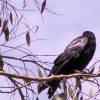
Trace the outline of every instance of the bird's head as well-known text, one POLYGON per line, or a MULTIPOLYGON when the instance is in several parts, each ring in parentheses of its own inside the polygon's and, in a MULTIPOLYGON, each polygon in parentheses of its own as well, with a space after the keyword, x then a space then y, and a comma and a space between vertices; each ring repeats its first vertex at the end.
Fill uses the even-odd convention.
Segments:
POLYGON ((84 36, 88 38, 89 39, 95 40, 95 36, 93 32, 87 31, 85 31, 82 36, 84 36))

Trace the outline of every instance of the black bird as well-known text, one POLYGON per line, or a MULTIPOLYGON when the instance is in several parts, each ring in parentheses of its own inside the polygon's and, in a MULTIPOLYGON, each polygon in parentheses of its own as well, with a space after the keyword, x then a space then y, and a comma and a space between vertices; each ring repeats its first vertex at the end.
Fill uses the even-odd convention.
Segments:
MULTIPOLYGON (((66 48, 63 53, 62 53, 58 56, 54 62, 54 66, 51 70, 49 75, 48 76, 52 75, 51 74, 56 75, 65 74, 63 75, 67 74, 65 75, 70 74, 72 74, 76 72, 76 70, 78 71, 82 71, 88 64, 92 58, 94 54, 96 46, 96 41, 95 36, 92 32, 88 31, 86 31, 82 34, 83 35, 73 40, 66 48)), ((48 98, 51 98, 55 92, 57 88, 58 87, 61 80, 53 80, 45 82, 45 84, 44 84, 38 89, 38 93, 39 93, 45 89, 49 86, 48 95, 49 95, 48 98)))

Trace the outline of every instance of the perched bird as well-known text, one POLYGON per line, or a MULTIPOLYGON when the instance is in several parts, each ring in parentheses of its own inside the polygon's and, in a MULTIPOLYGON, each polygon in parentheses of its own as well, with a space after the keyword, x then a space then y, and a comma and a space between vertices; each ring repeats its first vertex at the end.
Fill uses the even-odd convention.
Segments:
MULTIPOLYGON (((54 66, 51 70, 49 75, 47 76, 53 75, 51 74, 55 75, 59 75, 64 74, 64 75, 71 74, 75 73, 77 71, 75 70, 80 71, 82 72, 83 70, 88 64, 92 58, 94 54, 96 46, 96 41, 95 36, 92 32, 88 31, 86 31, 82 34, 83 35, 73 40, 66 48, 63 53, 62 53, 58 56, 54 62, 54 66)), ((51 98, 55 92, 57 88, 58 86, 59 88, 59 84, 61 80, 53 80, 45 82, 45 84, 44 84, 38 89, 38 93, 39 93, 48 87, 49 87, 48 94, 49 95, 48 98, 51 98)))

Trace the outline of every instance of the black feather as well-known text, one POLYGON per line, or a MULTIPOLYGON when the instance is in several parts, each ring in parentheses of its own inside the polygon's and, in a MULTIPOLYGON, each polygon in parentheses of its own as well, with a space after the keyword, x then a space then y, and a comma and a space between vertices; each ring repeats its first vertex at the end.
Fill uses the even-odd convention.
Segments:
MULTIPOLYGON (((51 73, 55 75, 66 74, 70 74, 75 73, 76 70, 81 71, 86 67, 92 58, 94 54, 96 46, 96 41, 95 37, 93 33, 89 31, 85 31, 82 36, 79 37, 72 41, 66 48, 64 52, 60 54, 54 62, 54 66, 51 70, 50 74, 48 76, 52 75, 51 74, 51 73)), ((51 98, 55 92, 57 88, 58 87, 61 80, 50 80, 52 81, 48 81, 44 83, 48 85, 42 85, 39 90, 39 93, 48 87, 49 87, 48 94, 49 95, 48 98, 51 98)))

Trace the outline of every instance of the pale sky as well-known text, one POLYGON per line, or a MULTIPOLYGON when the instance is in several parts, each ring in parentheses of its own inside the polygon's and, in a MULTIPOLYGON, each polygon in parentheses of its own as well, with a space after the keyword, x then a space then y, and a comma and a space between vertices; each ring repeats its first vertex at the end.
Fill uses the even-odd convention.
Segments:
MULTIPOLYGON (((47 0, 47 4, 46 6, 50 11, 55 12, 62 15, 58 16, 49 12, 46 9, 43 13, 43 21, 40 13, 36 11, 32 12, 24 12, 24 15, 27 20, 27 22, 30 26, 31 27, 34 25, 38 25, 39 27, 39 29, 37 33, 35 35, 34 33, 32 34, 33 38, 33 40, 37 38, 42 38, 46 40, 44 40, 33 42, 32 43, 28 49, 32 51, 34 55, 35 54, 52 54, 59 55, 72 40, 83 33, 86 30, 94 32, 95 35, 97 40, 97 46, 96 51, 94 56, 96 59, 100 59, 99 51, 100 51, 100 12, 100 0, 47 0)), ((42 92, 39 97, 40 99, 38 100, 48 100, 46 92, 42 92)), ((20 4, 20 0, 14 4, 16 5, 14 6, 20 7, 19 2, 20 4)), ((4 100, 1 97, 2 94, 0 94, 0 100, 4 100)), ((29 4, 31 9, 32 8, 33 8, 31 4, 29 4)), ((49 59, 52 61, 55 59, 53 58, 54 59, 49 59)), ((17 100, 18 100, 18 98, 14 98, 17 100)), ((22 41, 24 40, 19 40, 22 41)), ((16 45, 16 42, 15 43, 16 45)), ((48 61, 48 58, 47 59, 48 61)))

